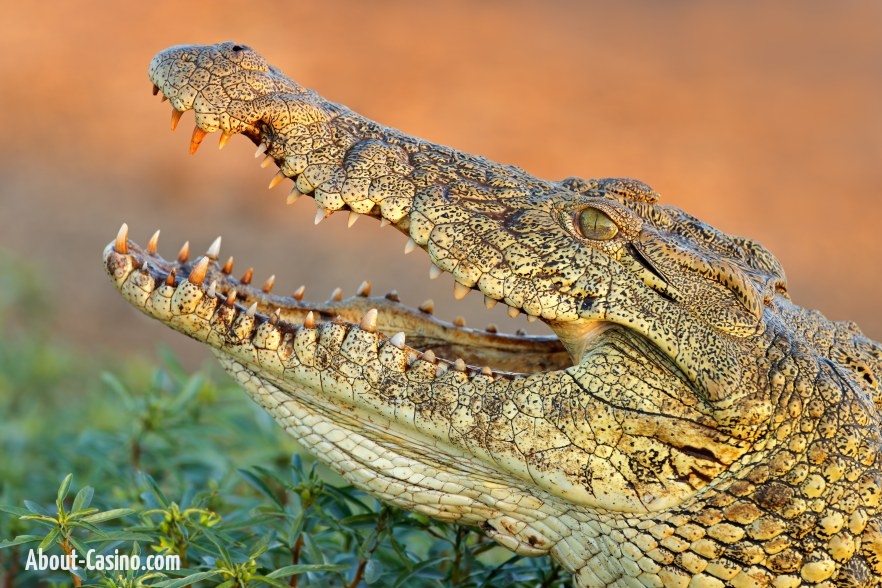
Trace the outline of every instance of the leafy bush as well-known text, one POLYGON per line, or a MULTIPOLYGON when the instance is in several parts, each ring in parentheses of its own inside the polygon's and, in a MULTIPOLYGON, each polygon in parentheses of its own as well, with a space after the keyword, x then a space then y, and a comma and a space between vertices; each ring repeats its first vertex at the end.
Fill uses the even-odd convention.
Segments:
POLYGON ((441 523, 380 504, 304 455, 273 421, 215 368, 188 375, 167 351, 159 368, 133 362, 102 369, 101 361, 51 341, 46 302, 34 272, 0 254, 0 395, 0 506, 0 586, 7 588, 41 585, 126 587, 147 586, 558 586, 568 583, 567 574, 549 560, 517 558, 478 532, 441 523), (109 566, 127 562, 129 557, 171 556, 179 559, 180 570, 28 570, 38 555, 59 557, 76 552, 81 564, 91 549, 93 562, 109 566))

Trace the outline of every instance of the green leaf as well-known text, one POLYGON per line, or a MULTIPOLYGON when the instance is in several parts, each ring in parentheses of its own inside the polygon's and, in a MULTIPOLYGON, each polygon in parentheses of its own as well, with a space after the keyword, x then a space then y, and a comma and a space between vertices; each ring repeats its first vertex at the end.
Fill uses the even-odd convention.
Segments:
POLYGON ((180 578, 159 583, 154 586, 157 588, 184 588, 197 582, 211 578, 221 574, 221 570, 211 570, 213 571, 199 572, 180 578))
POLYGON ((48 548, 54 544, 60 532, 59 528, 55 527, 45 536, 38 546, 38 549, 48 550, 48 548))
POLYGON ((269 578, 274 578, 287 577, 308 572, 331 571, 340 571, 347 570, 349 566, 341 564, 296 564, 277 569, 265 576, 269 578))
POLYGON ((284 504, 279 499, 269 486, 263 480, 247 470, 239 469, 238 472, 252 487, 264 496, 272 501, 280 508, 284 508, 284 504))
POLYGON ((69 491, 72 480, 73 474, 69 473, 62 481, 57 493, 56 501, 56 505, 59 513, 64 512, 64 507, 63 503, 69 491))
POLYGON ((40 541, 42 538, 42 536, 34 535, 19 535, 13 539, 0 541, 0 549, 40 541))
POLYGON ((278 581, 273 579, 268 576, 259 575, 255 575, 250 578, 251 582, 260 582, 262 587, 264 585, 273 587, 274 588, 289 588, 289 585, 286 583, 278 581))
POLYGON ((29 512, 46 517, 54 518, 53 514, 39 504, 28 500, 22 501, 29 512))
POLYGON ((148 474, 144 472, 140 472, 140 477, 147 486, 150 492, 156 499, 162 508, 166 509, 170 506, 170 502, 161 490, 153 478, 148 474))
POLYGON ((118 508, 93 514, 83 517, 83 521, 90 523, 100 523, 137 513, 138 511, 132 508, 118 508))
POLYGON ((85 486, 76 494, 70 512, 75 513, 89 506, 94 494, 94 489, 89 486, 85 486))
POLYGON ((0 505, 0 512, 5 512, 17 516, 24 516, 29 514, 33 512, 33 511, 24 508, 8 505, 0 505))

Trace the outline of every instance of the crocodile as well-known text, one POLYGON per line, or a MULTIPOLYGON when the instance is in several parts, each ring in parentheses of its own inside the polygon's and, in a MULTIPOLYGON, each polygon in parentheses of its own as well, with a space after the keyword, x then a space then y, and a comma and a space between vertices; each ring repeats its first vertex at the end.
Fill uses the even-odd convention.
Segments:
POLYGON ((756 241, 725 234, 672 206, 659 204, 659 194, 641 181, 620 178, 541 180, 523 170, 422 140, 373 122, 297 84, 246 45, 229 42, 206 46, 174 46, 157 54, 148 67, 155 93, 171 102, 173 129, 187 109, 195 112, 191 154, 208 133, 219 132, 221 147, 236 133, 257 144, 257 155, 280 167, 270 186, 293 179, 289 202, 308 194, 316 201, 316 222, 335 212, 372 217, 406 235, 405 252, 422 248, 431 260, 431 277, 451 273, 457 300, 478 290, 488 307, 503 302, 510 313, 544 321, 555 335, 531 336, 470 328, 435 317, 430 304, 410 309, 394 293, 378 298, 364 282, 354 297, 308 303, 301 288, 288 296, 273 294, 273 279, 252 285, 252 271, 233 278, 232 257, 221 264, 219 238, 194 260, 186 247, 168 261, 157 253, 158 231, 143 247, 130 240, 125 223, 104 251, 104 269, 125 299, 150 316, 209 346, 230 375, 304 447, 380 500, 445 521, 476 527, 512 551, 531 556, 549 555, 573 573, 576 586, 882 586, 881 347, 851 322, 833 322, 792 302, 781 263, 756 241))

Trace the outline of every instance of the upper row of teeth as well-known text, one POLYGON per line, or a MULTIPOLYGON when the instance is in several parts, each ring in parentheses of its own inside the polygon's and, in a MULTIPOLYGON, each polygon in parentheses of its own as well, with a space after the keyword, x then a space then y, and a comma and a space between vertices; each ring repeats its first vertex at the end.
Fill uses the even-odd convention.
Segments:
MULTIPOLYGON (((269 145, 265 142, 260 142, 254 154, 255 159, 264 156, 260 164, 263 169, 276 162, 274 158, 266 153, 269 145)), ((190 144, 190 153, 194 155, 203 139, 208 132, 195 125, 190 144)), ((456 300, 462 300, 472 289, 455 281, 453 295, 456 300)), ((335 211, 323 209, 318 203, 314 222, 316 226, 335 211)), ((272 189, 289 177, 280 169, 270 181, 268 188, 272 189)), ((290 205, 295 202, 303 195, 295 185, 286 198, 286 203, 290 205)), ((171 129, 175 130, 184 112, 172 107, 171 129)), ((429 269, 429 278, 433 280, 441 276, 444 271, 432 264, 429 269)), ((346 227, 351 228, 362 214, 350 210, 346 227)), ((415 250, 418 246, 412 238, 408 238, 404 248, 404 255, 408 254, 415 250)), ((221 131, 218 148, 222 149, 232 135, 228 133, 221 131)), ((488 309, 494 308, 499 301, 484 295, 484 306, 488 309)), ((521 313, 521 309, 509 305, 507 313, 510 318, 517 318, 521 313)), ((528 322, 535 322, 539 317, 526 313, 528 322)), ((390 221, 385 218, 380 218, 381 227, 389 225, 390 221)), ((219 253, 220 236, 215 242, 219 253)), ((154 94, 159 93, 159 88, 154 85, 154 94)), ((160 95, 163 101, 167 99, 164 95, 160 95)))

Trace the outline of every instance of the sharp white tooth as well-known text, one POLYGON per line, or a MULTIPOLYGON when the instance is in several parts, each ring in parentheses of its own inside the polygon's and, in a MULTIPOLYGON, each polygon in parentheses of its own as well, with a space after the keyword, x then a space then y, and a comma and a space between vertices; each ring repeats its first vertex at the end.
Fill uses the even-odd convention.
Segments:
POLYGON ((508 316, 512 318, 516 318, 520 313, 520 309, 513 307, 509 307, 508 311, 507 312, 508 316))
POLYGON ((385 227, 391 224, 389 220, 385 218, 381 218, 380 223, 380 228, 385 227))
POLYGON ((254 316, 256 313, 257 306, 257 302, 255 302, 247 309, 246 314, 248 316, 254 316))
POLYGON ((301 301, 305 293, 305 285, 301 285, 300 287, 296 289, 292 295, 293 298, 298 301, 301 301))
POLYGON ((314 220, 314 225, 318 225, 325 219, 327 215, 327 211, 319 207, 316 212, 314 220))
POLYGON ((206 256, 214 260, 217 260, 219 256, 221 244, 221 238, 219 235, 212 243, 206 252, 206 256))
POLYGON ((456 300, 462 300, 472 290, 468 287, 458 282, 455 282, 453 295, 456 300))
POLYGON ((157 252, 158 240, 160 234, 160 230, 157 230, 152 236, 148 242, 147 247, 147 253, 154 256, 157 252))
POLYGON ((303 326, 307 328, 315 328, 315 322, 314 313, 311 311, 307 313, 303 323, 303 326))
POLYGON ((271 189, 280 184, 283 180, 288 178, 281 169, 271 180, 269 183, 268 188, 271 189))
POLYGON ((269 167, 274 161, 273 157, 269 155, 266 155, 266 156, 262 162, 260 163, 260 167, 263 169, 269 167))
POLYGON ((218 150, 222 150, 232 135, 225 132, 221 132, 220 139, 219 137, 218 150))
POLYGON ((404 249, 404 254, 406 255, 410 253, 416 249, 417 245, 415 241, 411 238, 409 238, 406 243, 404 249))
POLYGON ((356 223, 360 216, 360 214, 354 211, 350 211, 347 220, 347 228, 350 228, 356 223))
POLYGON ((214 298, 216 295, 216 291, 217 283, 215 279, 214 281, 212 281, 207 292, 207 297, 210 298, 214 298))
POLYGON ((390 338, 389 342, 394 346, 400 349, 403 349, 405 342, 405 334, 402 332, 398 332, 390 338))
POLYGON ((127 240, 128 230, 128 226, 126 223, 122 223, 117 235, 115 242, 115 252, 122 254, 127 254, 128 252, 127 240))
POLYGON ((486 309, 491 309, 495 307, 498 302, 498 301, 485 295, 484 298, 484 305, 486 309))
POLYGON ((440 277, 443 272, 443 270, 442 270, 436 266, 432 265, 429 269, 429 278, 433 280, 438 278, 439 277, 440 277))
POLYGON ((261 142, 258 146, 254 155, 255 159, 259 157, 263 154, 264 154, 268 147, 267 143, 261 142))
POLYGON ((303 194, 300 191, 295 185, 292 189, 288 195, 286 199, 286 204, 290 205, 297 201, 303 194))
POLYGON ((361 329, 371 333, 375 333, 377 326, 377 318, 378 312, 376 308, 372 308, 363 316, 359 325, 361 329))

